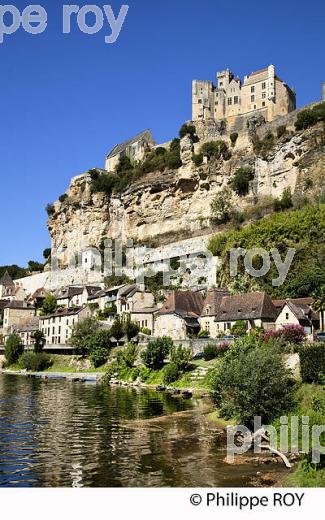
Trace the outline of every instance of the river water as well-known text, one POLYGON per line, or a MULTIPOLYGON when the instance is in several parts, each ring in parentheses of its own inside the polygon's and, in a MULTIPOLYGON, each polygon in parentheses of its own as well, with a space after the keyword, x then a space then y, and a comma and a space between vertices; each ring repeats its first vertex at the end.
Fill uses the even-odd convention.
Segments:
MULTIPOLYGON (((150 390, 119 387, 107 387, 99 384, 70 382, 65 380, 45 380, 0 374, 0 487, 19 487, 159 487, 252 486, 256 479, 256 473, 262 469, 246 462, 236 466, 225 463, 225 438, 205 414, 207 404, 202 400, 186 400, 150 390)), ((268 474, 280 470, 273 465, 267 467, 268 474)))

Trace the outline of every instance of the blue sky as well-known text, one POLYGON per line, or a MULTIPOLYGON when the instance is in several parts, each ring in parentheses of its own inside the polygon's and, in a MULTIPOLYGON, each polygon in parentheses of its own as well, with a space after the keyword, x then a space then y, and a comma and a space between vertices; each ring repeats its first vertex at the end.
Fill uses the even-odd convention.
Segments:
MULTIPOLYGON (((288 0, 265 2, 258 0, 223 2, 216 0, 125 0, 130 8, 116 44, 104 44, 104 37, 110 32, 107 23, 97 35, 83 35, 73 21, 71 35, 62 35, 62 5, 70 2, 38 0, 48 13, 48 28, 42 35, 29 35, 21 29, 14 34, 6 37, 0 47, 1 78, 0 83, 2 136, 0 142, 1 201, 0 208, 1 236, 0 265, 15 263, 25 265, 29 259, 42 259, 42 250, 50 244, 44 207, 65 191, 71 177, 96 166, 103 166, 104 157, 111 147, 146 128, 151 129, 157 142, 163 142, 175 136, 182 123, 191 117, 191 79, 214 79, 216 71, 228 67, 241 76, 272 63, 276 66, 278 74, 296 89, 299 107, 321 97, 321 84, 325 79, 324 59, 325 51, 325 4, 323 0, 311 0, 307 3, 288 0)), ((73 1, 79 5, 95 4, 102 6, 109 1, 73 1)), ((22 11, 29 1, 11 1, 22 11)), ((111 1, 114 12, 118 12, 122 2, 111 1)))

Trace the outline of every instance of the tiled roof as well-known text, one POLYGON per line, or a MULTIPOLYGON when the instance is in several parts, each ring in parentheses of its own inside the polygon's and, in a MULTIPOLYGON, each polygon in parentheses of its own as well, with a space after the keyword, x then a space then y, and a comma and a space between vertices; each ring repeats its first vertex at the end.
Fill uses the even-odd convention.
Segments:
POLYGON ((7 305, 3 308, 16 309, 32 310, 35 308, 32 306, 28 305, 23 301, 14 300, 10 302, 7 302, 7 305))
POLYGON ((28 332, 35 331, 39 329, 39 324, 40 318, 38 317, 34 317, 34 318, 24 325, 18 325, 14 326, 15 331, 20 332, 28 332))
POLYGON ((0 300, 0 310, 2 310, 8 305, 9 301, 10 300, 0 300))
POLYGON ((216 321, 232 321, 252 319, 264 319, 272 321, 275 321, 278 315, 278 312, 269 296, 264 292, 256 292, 254 293, 247 293, 230 296, 224 296, 221 301, 219 309, 216 314, 216 321))
POLYGON ((129 284, 125 286, 119 291, 119 297, 124 297, 122 298, 134 296, 133 295, 138 291, 139 291, 139 286, 135 284, 129 284))
POLYGON ((216 315, 216 314, 221 302, 221 299, 225 296, 229 295, 229 291, 226 289, 219 288, 221 289, 215 289, 209 290, 206 297, 204 301, 202 312, 202 316, 212 316, 216 315))
POLYGON ((106 158, 108 158, 112 157, 122 152, 129 146, 135 143, 141 139, 145 137, 153 141, 152 135, 150 130, 148 129, 138 134, 131 139, 115 146, 109 153, 106 158))
POLYGON ((313 298, 311 297, 304 297, 302 298, 294 298, 282 299, 272 300, 274 305, 278 308, 282 308, 284 304, 288 301, 290 301, 295 304, 303 304, 310 305, 310 307, 313 303, 313 298))
POLYGON ((77 307, 75 308, 69 308, 58 310, 57 312, 47 316, 42 316, 40 319, 42 320, 54 318, 59 317, 65 317, 77 315, 86 307, 77 307))
POLYGON ((192 317, 194 318, 200 316, 202 309, 204 301, 203 295, 199 292, 185 291, 173 291, 169 296, 163 307, 159 310, 158 315, 163 315, 168 314, 175 313, 183 317, 192 317))

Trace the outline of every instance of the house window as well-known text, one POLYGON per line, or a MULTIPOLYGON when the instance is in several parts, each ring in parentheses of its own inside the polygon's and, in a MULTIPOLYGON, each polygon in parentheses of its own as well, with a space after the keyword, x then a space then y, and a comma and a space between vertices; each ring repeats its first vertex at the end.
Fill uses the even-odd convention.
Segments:
POLYGON ((252 95, 251 98, 251 102, 254 102, 255 100, 255 95, 252 95))
POLYGON ((255 86, 252 86, 251 88, 251 92, 254 93, 255 91, 255 86))
POLYGON ((265 101, 263 101, 262 104, 263 107, 267 106, 266 105, 265 101))
POLYGON ((289 320, 289 313, 286 313, 285 318, 287 320, 289 320))
POLYGON ((262 99, 266 99, 266 92, 262 92, 262 99))
POLYGON ((239 100, 238 96, 234 96, 234 104, 238 104, 239 100))
POLYGON ((265 90, 266 88, 266 82, 263 82, 262 85, 262 90, 265 90))
POLYGON ((228 98, 228 105, 232 105, 232 98, 228 98))

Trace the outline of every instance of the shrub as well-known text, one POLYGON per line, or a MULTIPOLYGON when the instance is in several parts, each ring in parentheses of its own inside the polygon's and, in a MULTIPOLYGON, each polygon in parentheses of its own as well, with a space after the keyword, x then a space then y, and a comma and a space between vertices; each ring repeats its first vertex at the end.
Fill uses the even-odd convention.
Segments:
POLYGON ((201 330, 198 334, 198 338, 208 338, 210 335, 209 331, 207 330, 201 330))
POLYGON ((273 208, 275 212, 277 212, 292 208, 293 207, 293 203, 291 189, 289 188, 285 188, 282 195, 281 199, 275 198, 273 204, 273 208))
POLYGON ((254 151, 257 155, 261 155, 265 157, 272 149, 274 145, 274 136, 272 132, 270 132, 262 139, 256 138, 255 142, 254 143, 254 151))
POLYGON ((5 357, 8 364, 9 365, 13 364, 18 361, 18 359, 22 354, 24 350, 24 347, 22 343, 21 339, 16 333, 10 335, 7 339, 5 346, 5 357))
POLYGON ((62 203, 66 201, 68 199, 68 195, 65 193, 63 194, 59 197, 59 201, 62 203))
POLYGON ((140 329, 140 332, 143 334, 151 336, 152 333, 150 329, 146 327, 144 327, 140 329))
POLYGON ((314 125, 320 121, 325 121, 325 104, 324 102, 315 106, 311 109, 306 109, 298 113, 297 120, 295 124, 296 130, 303 130, 308 128, 314 125))
POLYGON ((165 360, 168 355, 173 344, 171 338, 167 337, 161 337, 149 343, 145 351, 142 352, 141 357, 146 367, 150 368, 154 370, 158 370, 162 368, 165 360))
POLYGON ((51 358, 48 354, 42 353, 29 352, 25 351, 20 357, 18 362, 20 367, 28 371, 38 372, 43 371, 47 369, 52 366, 53 362, 51 358))
POLYGON ((231 334, 238 336, 242 336, 246 334, 247 332, 247 325, 246 321, 242 320, 238 320, 232 328, 231 330, 231 334))
POLYGON ((109 351, 105 348, 98 346, 92 349, 89 355, 89 358, 93 364, 95 368, 101 367, 102 366, 107 362, 109 354, 109 351))
POLYGON ((174 363, 170 363, 164 368, 163 379, 164 384, 169 384, 175 382, 180 377, 180 373, 178 368, 174 363))
POLYGON ((132 343, 129 343, 123 350, 119 351, 118 355, 117 357, 119 366, 123 365, 127 368, 132 368, 134 365, 136 361, 138 354, 136 345, 132 343))
POLYGON ((99 329, 99 325, 96 319, 92 318, 87 318, 74 325, 71 336, 69 340, 70 345, 74 348, 77 354, 82 356, 86 356, 89 352, 93 348, 98 345, 94 342, 94 338, 99 329))
POLYGON ((282 357, 271 349, 254 348, 249 350, 235 348, 230 350, 223 360, 216 374, 213 384, 216 401, 220 409, 221 416, 229 418, 234 417, 242 424, 248 426, 252 429, 254 425, 254 416, 261 417, 262 424, 269 424, 276 418, 290 410, 294 403, 294 386, 290 372, 286 369, 282 357))
POLYGON ((215 221, 219 223, 224 223, 229 222, 233 211, 232 196, 231 191, 227 188, 225 188, 217 194, 213 200, 211 204, 212 215, 215 221))
POLYGON ((51 294, 49 294, 45 297, 42 308, 40 310, 40 315, 43 316, 48 316, 56 312, 57 308, 57 300, 55 296, 51 294))
POLYGON ((172 364, 176 366, 179 371, 182 372, 187 370, 190 364, 190 362, 192 358, 192 349, 184 347, 181 343, 179 346, 172 345, 170 348, 170 360, 172 364))
POLYGON ((238 195, 243 196, 247 195, 249 191, 249 186, 250 181, 254 179, 254 170, 249 167, 242 167, 237 170, 231 182, 231 187, 238 195))
POLYGON ((215 159, 220 159, 221 157, 225 160, 228 160, 231 156, 230 152, 229 152, 227 143, 224 141, 209 141, 211 142, 204 143, 201 148, 200 153, 204 155, 205 156, 207 156, 208 160, 215 159))
POLYGON ((230 138, 232 146, 234 147, 237 141, 238 137, 238 133, 237 132, 233 132, 235 133, 230 134, 230 138))
POLYGON ((55 209, 54 205, 49 203, 48 205, 47 203, 46 209, 45 207, 47 213, 49 217, 54 215, 55 213, 55 209))
POLYGON ((299 353, 300 357, 301 375, 303 381, 307 383, 321 383, 323 379, 325 372, 325 343, 323 342, 306 345, 302 348, 301 348, 299 353))
POLYGON ((196 129, 194 125, 190 124, 191 125, 185 124, 183 124, 179 132, 179 137, 182 138, 188 135, 192 138, 196 135, 196 129))
POLYGON ((287 133, 287 127, 284 125, 280 125, 277 129, 277 137, 280 138, 287 133))
POLYGON ((306 337, 306 333, 303 326, 298 325, 285 325, 284 327, 276 331, 272 330, 266 331, 264 335, 264 340, 267 342, 273 339, 281 339, 285 343, 298 345, 303 343, 306 337))
POLYGON ((210 343, 211 344, 206 345, 203 350, 203 358, 205 361, 209 361, 216 358, 218 355, 218 346, 210 343))
POLYGON ((45 250, 44 248, 43 255, 44 259, 47 260, 50 258, 51 254, 51 248, 46 248, 45 250))
POLYGON ((204 157, 202 153, 198 153, 200 154, 193 154, 192 158, 195 165, 196 166, 198 167, 202 165, 204 157))

